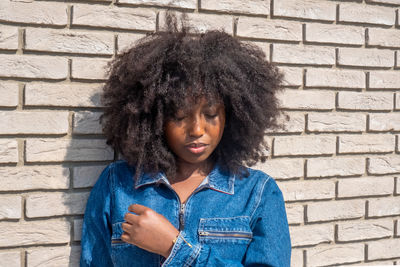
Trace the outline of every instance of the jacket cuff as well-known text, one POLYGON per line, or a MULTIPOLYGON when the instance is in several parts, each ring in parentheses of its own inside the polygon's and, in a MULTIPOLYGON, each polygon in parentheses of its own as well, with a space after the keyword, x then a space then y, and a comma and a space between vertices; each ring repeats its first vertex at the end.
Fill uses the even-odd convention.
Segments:
POLYGON ((170 267, 175 266, 179 267, 186 266, 190 266, 193 262, 198 256, 202 247, 199 243, 195 243, 188 239, 183 231, 181 231, 175 243, 172 248, 171 252, 167 259, 164 262, 162 266, 166 266, 170 267))

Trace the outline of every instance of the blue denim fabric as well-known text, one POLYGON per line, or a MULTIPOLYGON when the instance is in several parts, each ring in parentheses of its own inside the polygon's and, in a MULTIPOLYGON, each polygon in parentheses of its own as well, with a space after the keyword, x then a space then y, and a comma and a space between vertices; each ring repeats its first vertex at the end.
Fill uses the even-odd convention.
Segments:
POLYGON ((81 244, 81 266, 201 266, 290 266, 291 246, 287 220, 282 193, 273 178, 260 171, 249 168, 250 177, 239 179, 228 175, 217 165, 198 188, 193 192, 184 205, 180 203, 179 198, 163 173, 152 176, 144 173, 135 183, 133 177, 135 169, 122 160, 109 164, 104 170, 92 190, 85 210, 81 244), (128 210, 128 206, 135 203, 144 205, 163 215, 181 232, 168 258, 163 257, 122 241, 120 237, 123 232, 121 225, 124 221, 124 215, 128 210), (190 243, 191 247, 185 241, 190 243))

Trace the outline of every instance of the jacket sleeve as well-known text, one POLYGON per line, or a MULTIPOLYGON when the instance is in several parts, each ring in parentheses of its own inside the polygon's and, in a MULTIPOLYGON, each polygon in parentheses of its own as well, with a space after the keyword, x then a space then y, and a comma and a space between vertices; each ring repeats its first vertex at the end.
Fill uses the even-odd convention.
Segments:
POLYGON ((100 267, 103 266, 113 266, 111 258, 111 225, 110 221, 111 193, 111 175, 112 163, 102 171, 102 173, 92 189, 86 205, 82 229, 80 267, 93 266, 100 267))
POLYGON ((241 262, 233 262, 226 259, 222 258, 206 244, 202 244, 194 240, 188 240, 183 231, 181 234, 193 247, 188 246, 181 236, 179 236, 163 266, 246 266, 290 267, 291 249, 291 244, 289 230, 283 196, 275 181, 270 177, 265 183, 259 202, 253 213, 253 238, 247 249, 245 256, 241 262))

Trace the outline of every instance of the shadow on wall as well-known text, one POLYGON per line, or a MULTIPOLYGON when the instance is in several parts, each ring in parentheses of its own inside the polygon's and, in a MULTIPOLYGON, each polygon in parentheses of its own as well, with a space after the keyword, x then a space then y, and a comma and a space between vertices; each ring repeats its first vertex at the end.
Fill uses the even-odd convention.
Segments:
POLYGON ((53 113, 66 113, 65 118, 52 120, 53 127, 59 128, 61 124, 65 126, 63 131, 47 137, 33 138, 27 138, 25 145, 25 165, 32 165, 32 179, 43 179, 40 189, 46 190, 42 192, 37 192, 30 194, 26 197, 25 207, 27 220, 26 227, 31 228, 30 233, 24 237, 18 245, 39 244, 46 244, 46 247, 28 249, 26 255, 29 265, 36 266, 50 265, 55 266, 79 266, 81 230, 84 211, 90 190, 107 164, 114 159, 114 151, 107 145, 99 123, 99 118, 102 113, 102 108, 100 104, 101 84, 88 83, 83 80, 78 80, 67 84, 49 83, 26 83, 26 100, 30 100, 30 94, 35 94, 42 102, 37 105, 45 106, 53 113), (52 101, 46 100, 46 96, 51 96, 52 101))

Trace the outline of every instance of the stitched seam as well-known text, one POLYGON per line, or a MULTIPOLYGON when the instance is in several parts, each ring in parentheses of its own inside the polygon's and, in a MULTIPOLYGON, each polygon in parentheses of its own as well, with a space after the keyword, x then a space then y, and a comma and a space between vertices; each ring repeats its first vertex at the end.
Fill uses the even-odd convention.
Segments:
MULTIPOLYGON (((183 240, 182 239, 181 242, 176 244, 176 246, 174 246, 170 256, 164 263, 163 266, 168 266, 173 259, 176 255, 177 251, 180 247, 182 244, 183 240)), ((181 239, 181 237, 177 237, 179 238, 181 239)))
POLYGON ((199 248, 195 251, 197 253, 192 253, 191 255, 186 261, 184 265, 184 267, 188 266, 189 267, 190 267, 193 262, 195 258, 197 258, 199 253, 201 249, 201 247, 197 247, 199 248))
POLYGON ((261 191, 260 189, 260 194, 257 196, 258 198, 257 202, 252 212, 251 211, 250 222, 254 221, 253 220, 253 217, 255 212, 258 208, 261 201, 262 195, 263 195, 266 183, 270 180, 270 177, 267 178, 269 179, 266 179, 262 186, 261 191))

